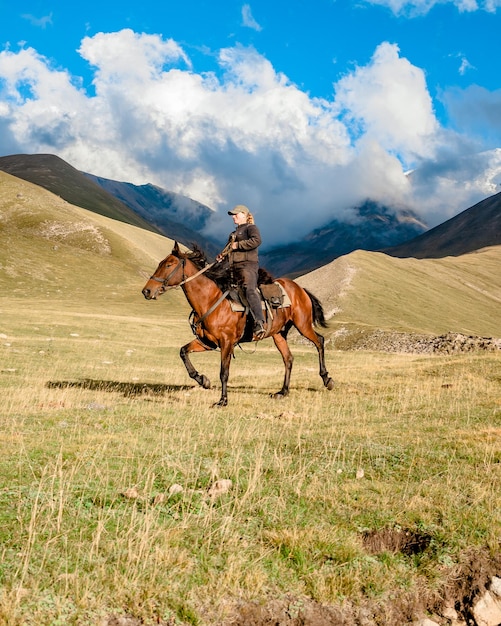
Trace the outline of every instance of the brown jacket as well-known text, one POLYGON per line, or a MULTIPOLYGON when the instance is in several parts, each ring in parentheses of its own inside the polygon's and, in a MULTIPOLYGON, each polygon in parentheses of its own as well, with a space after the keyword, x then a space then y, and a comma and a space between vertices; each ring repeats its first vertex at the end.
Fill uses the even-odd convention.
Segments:
POLYGON ((239 263, 249 261, 258 263, 258 248, 261 243, 261 237, 260 232, 257 226, 253 224, 244 224, 242 225, 238 225, 235 231, 229 236, 229 241, 233 240, 237 242, 238 246, 236 250, 232 250, 230 254, 230 263, 239 263))

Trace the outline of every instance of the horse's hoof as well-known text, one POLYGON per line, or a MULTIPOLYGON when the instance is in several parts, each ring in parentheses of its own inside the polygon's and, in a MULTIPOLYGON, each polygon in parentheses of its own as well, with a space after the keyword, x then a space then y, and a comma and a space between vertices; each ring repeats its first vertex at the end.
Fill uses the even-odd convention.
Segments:
POLYGON ((215 407, 223 407, 227 406, 228 402, 227 398, 221 398, 218 402, 213 404, 212 406, 215 407))
POLYGON ((201 378, 200 385, 205 389, 209 389, 211 388, 211 384, 209 379, 204 375, 202 375, 201 378))
POLYGON ((271 393, 270 396, 273 400, 274 399, 280 400, 285 398, 287 394, 286 394, 282 392, 271 393))
POLYGON ((327 382, 326 381, 325 386, 329 391, 334 389, 335 385, 335 383, 333 379, 331 378, 329 378, 327 382))

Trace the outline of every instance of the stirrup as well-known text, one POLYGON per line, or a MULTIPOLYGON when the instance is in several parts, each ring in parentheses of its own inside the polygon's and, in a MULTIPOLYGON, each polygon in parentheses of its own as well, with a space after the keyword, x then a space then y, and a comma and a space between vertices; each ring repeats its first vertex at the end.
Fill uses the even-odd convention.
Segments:
POLYGON ((259 340, 263 339, 265 336, 267 331, 264 323, 259 321, 254 324, 254 326, 253 333, 256 339, 259 340))

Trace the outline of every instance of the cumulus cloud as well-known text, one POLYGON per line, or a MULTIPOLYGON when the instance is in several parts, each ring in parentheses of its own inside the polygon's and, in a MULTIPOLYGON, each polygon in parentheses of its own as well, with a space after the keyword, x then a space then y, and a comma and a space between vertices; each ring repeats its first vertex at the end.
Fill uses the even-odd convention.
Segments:
POLYGON ((357 129, 358 133, 376 141, 387 150, 396 152, 408 164, 415 162, 416 158, 429 156, 433 152, 438 125, 427 88, 423 71, 413 65, 406 59, 400 57, 398 46, 383 42, 376 50, 370 63, 366 67, 357 68, 349 75, 339 81, 336 86, 336 102, 344 113, 343 118, 357 129))
MULTIPOLYGON (((295 85, 255 49, 237 46, 220 50, 218 73, 195 73, 186 52, 175 41, 125 30, 114 33, 100 33, 82 40, 79 52, 93 69, 93 93, 85 92, 77 78, 52 66, 33 49, 0 52, 0 143, 5 153, 55 153, 75 167, 98 176, 140 184, 149 183, 186 195, 215 209, 211 233, 225 235, 231 226, 225 211, 237 202, 247 204, 254 212, 268 244, 282 243, 301 236, 335 218, 351 220, 353 207, 369 198, 397 208, 412 208, 432 226, 492 192, 492 177, 485 172, 497 164, 486 158, 475 163, 475 178, 468 180, 468 155, 479 150, 458 132, 444 130, 437 121, 422 70, 400 55, 398 46, 385 42, 378 46, 367 66, 356 67, 336 83, 332 100, 313 98, 295 85)), ((473 93, 444 93, 444 99, 459 120, 462 106, 479 101, 473 93)), ((483 109, 485 123, 496 124, 494 104, 485 93, 483 109)))

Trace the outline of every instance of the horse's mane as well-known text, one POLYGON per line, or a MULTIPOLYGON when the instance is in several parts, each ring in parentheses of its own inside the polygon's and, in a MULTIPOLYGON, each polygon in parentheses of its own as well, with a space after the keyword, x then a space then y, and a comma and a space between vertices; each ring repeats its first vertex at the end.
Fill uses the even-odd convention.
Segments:
MULTIPOLYGON (((231 286, 231 273, 229 261, 227 258, 220 262, 214 265, 204 274, 209 278, 215 282, 222 291, 228 290, 231 286)), ((171 252, 179 258, 188 259, 200 270, 207 266, 209 262, 205 253, 197 244, 192 244, 192 249, 186 252, 182 252, 177 245, 171 252)), ((269 284, 273 283, 275 279, 269 271, 260 267, 258 273, 258 284, 269 284)))

